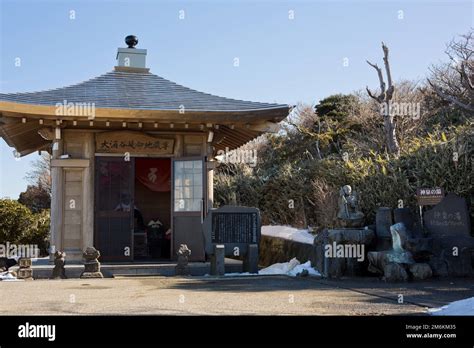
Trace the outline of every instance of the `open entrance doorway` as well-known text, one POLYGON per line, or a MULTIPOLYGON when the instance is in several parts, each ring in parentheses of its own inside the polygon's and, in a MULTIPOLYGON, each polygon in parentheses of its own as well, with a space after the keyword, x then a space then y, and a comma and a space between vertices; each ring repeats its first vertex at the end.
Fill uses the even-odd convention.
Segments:
POLYGON ((171 259, 171 160, 167 158, 131 158, 129 162, 120 157, 105 157, 96 157, 95 196, 95 244, 101 253, 101 260, 106 262, 121 261, 163 261, 171 259))
POLYGON ((139 158, 135 158, 134 223, 134 260, 169 260, 171 255, 171 159, 139 158))

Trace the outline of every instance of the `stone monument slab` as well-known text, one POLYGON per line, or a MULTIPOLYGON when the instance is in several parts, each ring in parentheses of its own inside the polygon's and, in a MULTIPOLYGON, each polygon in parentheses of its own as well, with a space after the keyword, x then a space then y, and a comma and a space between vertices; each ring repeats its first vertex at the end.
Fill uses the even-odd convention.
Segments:
POLYGON ((212 210, 205 219, 203 225, 203 232, 204 236, 206 253, 213 254, 215 244, 225 244, 225 256, 236 256, 236 249, 241 256, 247 253, 248 245, 253 244, 259 244, 261 236, 260 211, 257 208, 233 206, 224 206, 224 207, 212 210))
POLYGON ((392 210, 391 208, 385 207, 379 207, 376 213, 376 234, 378 238, 391 238, 390 226, 393 226, 392 210))
POLYGON ((424 214, 424 225, 433 241, 433 258, 429 261, 435 275, 464 276, 474 275, 474 239, 471 235, 471 227, 469 211, 465 199, 453 193, 448 193, 441 202, 424 214))
POLYGON ((469 237, 471 230, 469 213, 465 199, 449 192, 439 204, 424 213, 424 225, 429 232, 434 237, 441 237, 439 238, 456 236, 465 237, 469 237))

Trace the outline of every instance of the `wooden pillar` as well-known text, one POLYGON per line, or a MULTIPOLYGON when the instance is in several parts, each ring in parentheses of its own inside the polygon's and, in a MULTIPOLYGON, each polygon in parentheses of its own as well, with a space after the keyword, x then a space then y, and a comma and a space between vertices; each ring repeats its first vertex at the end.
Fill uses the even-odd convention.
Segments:
MULTIPOLYGON (((211 144, 206 144, 207 146, 207 162, 208 166, 207 179, 207 192, 208 190, 207 198, 208 202, 207 206, 208 212, 213 208, 213 204, 214 198, 213 200, 214 192, 214 167, 215 163, 209 161, 214 158, 213 157, 213 150, 211 144)), ((206 142, 206 139, 204 139, 204 142, 206 142)))
MULTIPOLYGON (((51 249, 50 261, 54 261, 54 251, 63 249, 63 221, 64 217, 63 202, 63 194, 64 190, 63 185, 64 180, 63 175, 63 168, 59 167, 51 167, 51 191, 52 195, 50 217, 51 215, 50 235, 51 233, 50 239, 51 249)), ((63 143, 62 139, 56 139, 53 144, 52 159, 58 159, 63 150, 63 143)))
POLYGON ((174 157, 177 158, 182 157, 184 153, 184 137, 185 136, 177 134, 175 138, 175 142, 174 157))
POLYGON ((214 171, 215 170, 212 169, 208 170, 208 203, 207 207, 209 212, 213 207, 213 199, 214 189, 213 185, 214 175, 214 171))
POLYGON ((87 247, 94 246, 94 184, 95 142, 94 133, 90 132, 85 134, 84 141, 84 158, 89 160, 89 166, 85 168, 83 174, 83 210, 82 233, 82 246, 83 252, 87 247))

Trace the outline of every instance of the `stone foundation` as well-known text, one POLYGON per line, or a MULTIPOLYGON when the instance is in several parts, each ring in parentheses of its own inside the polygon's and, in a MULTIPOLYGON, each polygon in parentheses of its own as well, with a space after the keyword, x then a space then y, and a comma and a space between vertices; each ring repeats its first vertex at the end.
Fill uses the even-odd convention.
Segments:
POLYGON ((275 263, 287 262, 296 257, 301 262, 311 261, 313 267, 315 263, 315 258, 314 249, 312 245, 297 242, 280 238, 262 235, 261 237, 259 249, 259 265, 265 267, 269 266, 275 263))

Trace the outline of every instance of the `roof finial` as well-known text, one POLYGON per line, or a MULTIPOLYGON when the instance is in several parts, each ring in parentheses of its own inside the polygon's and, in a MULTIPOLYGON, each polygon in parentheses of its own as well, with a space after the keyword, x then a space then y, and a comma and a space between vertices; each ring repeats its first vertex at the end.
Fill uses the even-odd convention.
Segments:
POLYGON ((138 38, 134 35, 129 35, 125 37, 125 42, 128 46, 128 48, 135 48, 135 47, 138 43, 138 38))

